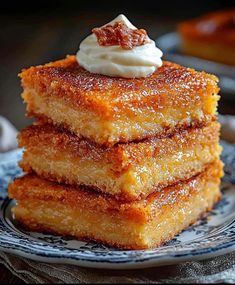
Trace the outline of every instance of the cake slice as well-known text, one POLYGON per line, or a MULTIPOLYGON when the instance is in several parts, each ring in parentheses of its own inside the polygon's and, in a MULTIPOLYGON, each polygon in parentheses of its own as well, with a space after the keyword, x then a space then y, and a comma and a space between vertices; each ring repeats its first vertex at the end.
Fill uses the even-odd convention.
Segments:
POLYGON ((235 65, 235 8, 227 10, 221 10, 209 13, 201 16, 197 18, 188 20, 183 22, 178 25, 178 31, 182 39, 182 50, 187 54, 210 60, 212 60, 231 65, 235 65))
POLYGON ((85 139, 81 139, 65 130, 56 128, 51 125, 34 125, 22 130, 18 138, 19 140, 19 146, 25 149, 24 155, 20 165, 25 172, 35 172, 42 177, 59 182, 76 185, 81 184, 91 186, 97 190, 113 195, 122 200, 133 200, 145 197, 153 191, 159 190, 166 186, 173 184, 180 180, 185 180, 203 171, 207 165, 219 158, 221 148, 219 145, 219 133, 220 127, 219 123, 215 121, 208 124, 208 125, 196 128, 189 128, 176 133, 170 137, 166 137, 161 139, 153 138, 138 143, 118 144, 112 147, 103 147, 85 139))
POLYGON ((17 205, 13 209, 16 218, 27 230, 51 233, 55 233, 64 236, 71 236, 77 239, 91 239, 102 242, 108 245, 128 249, 139 249, 150 248, 161 245, 171 239, 177 234, 203 216, 206 212, 211 210, 214 205, 221 197, 219 186, 222 173, 222 163, 218 161, 210 165, 204 172, 185 181, 180 182, 173 186, 164 188, 161 192, 156 192, 145 199, 140 201, 129 203, 123 203, 107 195, 101 194, 88 189, 59 184, 42 179, 35 175, 28 175, 16 179, 9 187, 9 197, 16 199, 17 205))
POLYGON ((217 102, 219 98, 218 94, 217 77, 210 75, 169 62, 165 62, 158 70, 148 77, 130 79, 93 74, 80 67, 76 60, 75 56, 70 56, 65 59, 47 64, 26 69, 20 74, 24 91, 22 96, 27 104, 27 113, 29 117, 34 117, 58 126, 65 127, 79 136, 107 146, 111 146, 118 142, 127 142, 167 134, 175 133, 178 129, 209 122, 215 117, 217 102))

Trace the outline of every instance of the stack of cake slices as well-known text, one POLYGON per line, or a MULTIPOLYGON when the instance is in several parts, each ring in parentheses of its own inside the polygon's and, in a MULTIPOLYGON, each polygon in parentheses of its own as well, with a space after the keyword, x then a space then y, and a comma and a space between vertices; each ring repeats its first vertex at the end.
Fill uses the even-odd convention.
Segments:
POLYGON ((15 199, 17 203, 13 210, 16 218, 23 226, 32 231, 46 232, 83 239, 89 239, 99 241, 109 245, 127 249, 136 249, 151 248, 163 244, 208 212, 220 198, 220 181, 223 173, 222 164, 219 158, 221 151, 219 144, 220 127, 216 117, 216 110, 219 97, 216 77, 168 62, 164 62, 162 67, 146 78, 130 79, 111 77, 90 73, 79 66, 74 56, 68 56, 66 59, 27 69, 20 74, 24 90, 23 97, 27 105, 27 115, 37 119, 33 125, 21 131, 19 135, 19 146, 25 149, 20 166, 26 174, 12 182, 9 187, 9 196, 15 199))

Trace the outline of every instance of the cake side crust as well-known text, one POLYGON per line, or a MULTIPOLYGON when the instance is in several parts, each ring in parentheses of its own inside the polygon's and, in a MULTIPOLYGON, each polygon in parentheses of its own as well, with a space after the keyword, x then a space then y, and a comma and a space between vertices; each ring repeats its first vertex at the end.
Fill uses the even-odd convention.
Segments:
POLYGON ((38 125, 29 127, 23 130, 19 136, 19 145, 25 149, 22 161, 20 163, 21 168, 26 172, 35 172, 39 175, 50 180, 75 185, 84 185, 93 187, 100 191, 113 195, 118 199, 127 200, 134 200, 143 198, 155 191, 159 191, 163 188, 179 181, 187 179, 205 170, 207 166, 218 158, 221 152, 221 148, 218 143, 220 125, 216 122, 214 122, 202 128, 190 128, 172 136, 160 139, 151 139, 144 142, 124 144, 120 144, 110 148, 105 148, 83 139, 79 139, 74 135, 64 130, 59 130, 50 125, 38 125))
POLYGON ((9 196, 17 200, 17 205, 13 210, 17 219, 30 230, 35 231, 51 232, 74 237, 78 239, 93 239, 122 248, 134 249, 149 248, 163 244, 185 228, 197 220, 201 215, 210 210, 219 199, 221 194, 219 189, 221 172, 221 165, 218 163, 210 167, 203 173, 189 180, 167 188, 161 194, 157 193, 152 195, 146 200, 127 204, 118 202, 111 198, 94 193, 79 190, 49 182, 38 177, 30 175, 18 179, 9 186, 9 196))

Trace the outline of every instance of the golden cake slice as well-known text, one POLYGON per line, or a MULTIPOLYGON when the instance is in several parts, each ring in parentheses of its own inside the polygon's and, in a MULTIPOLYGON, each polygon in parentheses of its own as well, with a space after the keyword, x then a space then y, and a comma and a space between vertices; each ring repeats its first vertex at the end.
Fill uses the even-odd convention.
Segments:
POLYGON ((200 17, 183 22, 178 25, 178 31, 181 36, 182 40, 182 49, 185 53, 207 59, 212 60, 231 65, 235 65, 235 8, 227 10, 221 10, 209 13, 200 17))
POLYGON ((23 71, 20 75, 24 91, 22 96, 27 104, 27 116, 40 118, 41 120, 65 127, 80 137, 84 137, 92 140, 99 144, 110 146, 118 142, 127 142, 161 135, 165 133, 170 134, 175 132, 180 128, 197 125, 211 121, 216 112, 217 102, 219 98, 218 94, 217 78, 211 75, 168 62, 164 62, 158 70, 148 77, 130 79, 93 74, 80 67, 76 60, 75 56, 70 56, 65 59, 40 66, 32 67, 23 71))
POLYGON ((139 249, 150 248, 162 245, 198 219, 213 207, 215 203, 219 200, 221 196, 219 186, 222 173, 222 163, 218 161, 209 166, 204 172, 185 181, 170 187, 165 188, 160 192, 156 192, 152 194, 146 199, 140 201, 129 203, 124 203, 113 198, 107 195, 102 194, 83 188, 62 185, 42 179, 35 175, 29 175, 16 179, 9 187, 9 197, 16 199, 17 206, 13 208, 13 212, 17 220, 29 230, 50 233, 54 233, 65 236, 70 236, 80 239, 91 239, 102 242, 108 245, 129 249, 139 249))
POLYGON ((26 148, 20 165, 25 172, 35 172, 42 177, 59 182, 76 185, 83 184, 97 189, 115 196, 124 200, 133 200, 145 197, 153 191, 159 190, 180 180, 185 180, 198 173, 203 171, 208 164, 219 158, 221 148, 219 145, 219 133, 220 127, 219 123, 215 121, 205 126, 186 129, 169 137, 159 139, 155 138, 149 139, 138 143, 118 144, 112 147, 103 147, 85 139, 81 139, 65 130, 56 128, 51 125, 34 125, 22 130, 19 136, 19 146, 26 148))

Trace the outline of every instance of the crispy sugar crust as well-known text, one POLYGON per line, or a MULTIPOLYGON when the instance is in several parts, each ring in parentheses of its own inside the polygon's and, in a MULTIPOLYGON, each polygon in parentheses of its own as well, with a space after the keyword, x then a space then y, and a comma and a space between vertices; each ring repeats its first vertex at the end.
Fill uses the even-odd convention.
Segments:
POLYGON ((87 140, 80 138, 64 129, 58 129, 51 125, 37 125, 31 126, 23 130, 19 135, 19 146, 25 149, 20 165, 25 173, 30 173, 34 172, 38 175, 44 178, 61 183, 76 185, 84 185, 89 186, 97 190, 114 196, 118 199, 129 201, 138 200, 142 199, 155 191, 161 191, 162 188, 173 184, 180 180, 185 180, 203 171, 206 166, 218 158, 221 152, 221 148, 219 145, 219 132, 220 126, 218 122, 212 122, 204 127, 184 129, 170 137, 159 138, 153 138, 136 143, 118 144, 112 147, 104 147, 87 140))
MULTIPOLYGON (((197 72, 192 69, 186 68, 170 62, 166 62, 154 73, 146 78, 132 79, 113 77, 90 73, 78 65, 75 56, 69 56, 65 59, 61 60, 23 70, 20 76, 22 80, 22 85, 24 89, 28 88, 33 89, 42 96, 53 96, 59 98, 63 98, 67 103, 90 110, 105 119, 117 117, 123 114, 130 116, 135 116, 135 112, 145 108, 161 111, 162 108, 169 108, 172 106, 186 107, 192 104, 196 106, 206 97, 218 93, 219 89, 217 85, 218 79, 214 75, 210 75, 203 72, 197 72)), ((206 114, 211 112, 207 110, 208 106, 205 105, 203 108, 206 114)))
POLYGON ((194 127, 215 119, 217 103, 219 99, 218 93, 219 89, 217 85, 218 80, 215 76, 183 67, 173 63, 167 62, 150 76, 144 78, 132 79, 113 77, 90 73, 79 66, 74 56, 70 56, 65 59, 40 66, 32 67, 23 71, 20 75, 24 91, 22 96, 27 105, 27 113, 29 117, 34 117, 41 121, 66 128, 77 135, 91 140, 101 145, 112 146, 119 142, 139 141, 146 138, 172 134, 175 130, 190 126, 194 127))
POLYGON ((80 138, 63 128, 57 128, 49 124, 38 124, 30 126, 22 130, 18 136, 19 143, 19 147, 34 148, 40 143, 40 146, 45 146, 45 147, 53 145, 54 149, 59 150, 61 153, 66 152, 70 152, 75 157, 80 157, 83 159, 91 159, 95 161, 103 161, 112 164, 112 170, 119 173, 127 169, 131 165, 140 163, 147 158, 156 157, 160 158, 165 155, 173 153, 177 150, 184 150, 181 148, 197 147, 198 142, 205 141, 205 144, 213 144, 218 141, 220 133, 220 125, 216 120, 204 126, 190 127, 174 132, 173 135, 160 138, 157 137, 146 139, 138 143, 134 142, 123 144, 117 144, 112 147, 101 146, 89 140, 80 138))
POLYGON ((30 230, 69 236, 79 239, 89 240, 92 239, 109 245, 127 249, 141 249, 154 247, 163 244, 192 223, 212 209, 213 205, 220 199, 221 195, 219 190, 220 178, 222 174, 222 164, 218 161, 213 164, 204 172, 188 180, 166 188, 160 193, 155 193, 142 201, 130 203, 122 203, 106 195, 101 195, 91 190, 61 185, 44 180, 34 175, 27 175, 24 177, 16 179, 9 187, 9 197, 17 199, 17 205, 13 210, 17 220, 25 227, 30 230))
POLYGON ((213 178, 219 181, 223 174, 223 165, 221 161, 215 161, 202 173, 187 180, 165 188, 161 191, 150 194, 146 199, 130 203, 131 202, 123 202, 105 194, 101 194, 83 186, 78 187, 60 184, 45 180, 33 174, 29 174, 14 180, 9 186, 9 197, 21 201, 33 200, 50 201, 58 202, 73 208, 77 206, 92 209, 99 212, 110 212, 110 214, 117 213, 123 215, 124 218, 137 221, 140 223, 145 223, 154 217, 154 212, 164 205, 170 205, 187 196, 193 195, 194 191, 198 191, 198 185, 203 182, 213 178))

